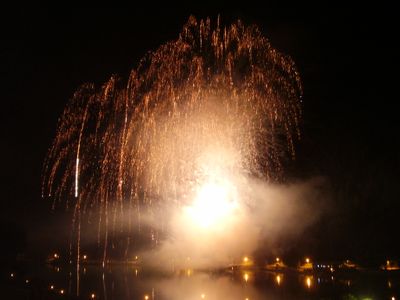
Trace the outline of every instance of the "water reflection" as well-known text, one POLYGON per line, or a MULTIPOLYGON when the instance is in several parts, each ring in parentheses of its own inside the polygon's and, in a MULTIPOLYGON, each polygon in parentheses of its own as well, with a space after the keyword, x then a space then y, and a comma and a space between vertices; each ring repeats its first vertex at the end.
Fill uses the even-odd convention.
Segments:
MULTIPOLYGON (((181 300, 217 299, 238 299, 242 300, 277 299, 362 299, 368 298, 373 299, 398 299, 399 291, 400 274, 396 273, 387 274, 373 273, 342 274, 336 273, 334 281, 330 272, 322 273, 300 273, 293 271, 276 271, 256 270, 249 268, 232 271, 202 272, 190 268, 172 273, 161 273, 140 268, 136 266, 108 266, 104 267, 87 264, 81 271, 80 275, 72 267, 64 266, 57 272, 57 268, 47 268, 40 271, 35 277, 41 277, 44 283, 43 289, 50 295, 54 295, 56 299, 61 296, 74 297, 77 293, 77 285, 76 281, 79 275, 79 297, 73 299, 108 299, 181 300)), ((13 282, 19 281, 27 288, 33 288, 35 275, 25 276, 9 271, 8 276, 9 280, 13 282)))
MULTIPOLYGON (((148 282, 153 285, 156 292, 155 299, 183 299, 187 300, 210 299, 250 299, 254 300, 261 299, 265 299, 265 295, 263 295, 258 291, 254 285, 243 285, 227 276, 215 276, 206 274, 196 274, 190 278, 164 278, 148 282)), ((250 277, 250 273, 244 273, 243 277, 246 283, 247 283, 250 277)))
POLYGON ((312 286, 312 276, 306 276, 305 280, 305 284, 308 289, 310 289, 312 286))
POLYGON ((248 272, 245 272, 243 276, 244 281, 247 283, 249 279, 250 276, 248 272))
POLYGON ((277 274, 275 278, 277 285, 280 286, 282 281, 283 275, 281 274, 277 274))

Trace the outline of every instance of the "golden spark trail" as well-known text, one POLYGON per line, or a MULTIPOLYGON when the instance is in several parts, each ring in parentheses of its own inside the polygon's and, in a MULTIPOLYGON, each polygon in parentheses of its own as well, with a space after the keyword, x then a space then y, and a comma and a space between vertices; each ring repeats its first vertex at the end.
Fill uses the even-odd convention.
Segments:
POLYGON ((78 197, 79 185, 78 187, 79 181, 79 159, 78 154, 76 159, 75 174, 75 196, 76 198, 78 197))

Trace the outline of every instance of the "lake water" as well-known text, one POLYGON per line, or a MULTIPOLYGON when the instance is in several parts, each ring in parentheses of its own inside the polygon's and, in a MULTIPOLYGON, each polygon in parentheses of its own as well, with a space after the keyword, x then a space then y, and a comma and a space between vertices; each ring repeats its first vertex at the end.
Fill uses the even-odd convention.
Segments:
POLYGON ((151 272, 132 265, 115 265, 103 267, 95 265, 82 266, 79 273, 79 286, 76 269, 69 266, 60 266, 46 265, 38 267, 26 267, 15 270, 8 274, 8 282, 6 291, 7 299, 91 299, 122 300, 129 299, 162 300, 242 299, 240 300, 278 299, 400 299, 400 274, 380 271, 368 271, 345 273, 332 272, 303 274, 295 272, 276 272, 241 270, 233 272, 197 272, 189 269, 173 273, 163 273, 151 272))

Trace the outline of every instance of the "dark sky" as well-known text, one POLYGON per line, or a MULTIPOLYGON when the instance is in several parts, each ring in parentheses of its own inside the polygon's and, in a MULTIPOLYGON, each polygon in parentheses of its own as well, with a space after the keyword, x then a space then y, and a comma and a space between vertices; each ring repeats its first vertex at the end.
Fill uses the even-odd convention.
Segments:
POLYGON ((400 254, 400 248, 396 240, 398 224, 399 198, 398 181, 400 177, 397 104, 398 100, 398 50, 395 46, 398 38, 395 11, 392 7, 358 7, 338 4, 334 7, 292 7, 283 3, 279 6, 271 4, 241 8, 220 4, 210 8, 169 7, 124 8, 22 8, 5 9, 2 14, 0 51, 1 101, 0 117, 2 170, 1 175, 1 233, 8 235, 17 232, 26 237, 27 247, 42 243, 53 232, 48 228, 60 217, 51 212, 49 203, 40 198, 41 170, 44 157, 55 133, 56 123, 67 101, 78 86, 86 82, 93 82, 99 85, 115 73, 126 78, 130 70, 146 52, 177 36, 190 14, 200 17, 221 15, 225 23, 240 17, 246 24, 256 23, 279 51, 291 55, 300 70, 304 87, 304 118, 302 126, 303 137, 297 146, 297 160, 289 166, 288 176, 300 179, 321 176, 327 180, 331 195, 332 209, 313 229, 302 246, 325 256, 346 255, 370 257, 400 254))

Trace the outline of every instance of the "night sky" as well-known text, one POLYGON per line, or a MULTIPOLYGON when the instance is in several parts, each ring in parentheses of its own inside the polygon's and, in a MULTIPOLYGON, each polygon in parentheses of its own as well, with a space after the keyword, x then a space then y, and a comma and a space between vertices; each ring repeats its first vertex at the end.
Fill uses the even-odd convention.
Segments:
POLYGON ((58 226, 62 213, 51 212, 51 203, 40 198, 42 162, 55 134, 57 120, 75 89, 85 82, 93 82, 99 86, 114 73, 126 78, 144 54, 170 40, 175 39, 191 13, 199 18, 209 16, 215 18, 220 12, 224 24, 241 17, 245 24, 257 24, 274 47, 293 58, 299 68, 304 88, 303 106, 302 139, 297 145, 297 159, 288 165, 287 178, 291 180, 303 180, 314 177, 324 177, 329 194, 330 209, 300 240, 295 247, 325 258, 343 258, 347 256, 363 259, 381 259, 389 255, 398 257, 400 252, 398 239, 400 159, 398 125, 398 50, 395 46, 398 38, 395 10, 387 7, 297 7, 269 5, 242 9, 221 4, 211 8, 121 8, 63 8, 57 9, 23 8, 4 10, 1 22, 0 72, 1 80, 1 102, 0 117, 2 170, 1 175, 1 188, 0 233, 9 243, 9 253, 28 252, 48 247, 48 239, 63 227, 58 226))

